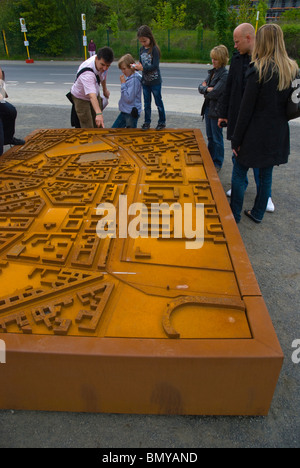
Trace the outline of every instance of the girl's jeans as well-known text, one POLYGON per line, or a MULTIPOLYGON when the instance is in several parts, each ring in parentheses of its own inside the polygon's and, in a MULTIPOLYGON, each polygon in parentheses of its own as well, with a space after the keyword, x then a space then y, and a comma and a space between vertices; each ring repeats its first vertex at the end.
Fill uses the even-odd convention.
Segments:
POLYGON ((144 106, 145 114, 145 123, 151 124, 151 101, 152 97, 151 94, 153 94, 154 98, 158 111, 159 115, 159 119, 158 124, 165 124, 166 120, 164 105, 162 100, 161 91, 161 84, 157 85, 152 86, 148 85, 143 85, 144 106))

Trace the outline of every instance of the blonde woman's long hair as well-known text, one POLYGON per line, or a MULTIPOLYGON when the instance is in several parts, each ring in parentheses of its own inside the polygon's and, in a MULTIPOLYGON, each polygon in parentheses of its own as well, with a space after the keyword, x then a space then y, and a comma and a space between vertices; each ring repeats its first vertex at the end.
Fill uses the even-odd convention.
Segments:
POLYGON ((257 32, 255 44, 252 56, 252 60, 259 73, 259 82, 270 80, 275 72, 279 78, 278 90, 283 90, 289 88, 292 82, 296 77, 299 69, 296 62, 288 57, 285 45, 283 31, 277 24, 264 24, 257 32))

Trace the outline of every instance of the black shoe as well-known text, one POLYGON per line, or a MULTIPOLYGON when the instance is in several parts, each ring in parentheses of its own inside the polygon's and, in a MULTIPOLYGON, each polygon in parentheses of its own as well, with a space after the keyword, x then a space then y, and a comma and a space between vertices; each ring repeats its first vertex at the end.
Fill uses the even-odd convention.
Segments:
POLYGON ((149 130, 150 128, 150 124, 148 123, 144 123, 141 128, 143 129, 141 130, 149 130))
POLYGON ((162 123, 158 123, 157 128, 156 126, 156 130, 158 130, 158 131, 166 128, 166 125, 162 123))
POLYGON ((10 145, 11 145, 15 146, 16 145, 20 146, 25 144, 25 140, 20 139, 13 137, 11 141, 10 140, 10 145))
POLYGON ((261 222, 262 221, 257 219, 252 215, 251 210, 245 210, 244 213, 245 215, 257 224, 260 224, 261 222))

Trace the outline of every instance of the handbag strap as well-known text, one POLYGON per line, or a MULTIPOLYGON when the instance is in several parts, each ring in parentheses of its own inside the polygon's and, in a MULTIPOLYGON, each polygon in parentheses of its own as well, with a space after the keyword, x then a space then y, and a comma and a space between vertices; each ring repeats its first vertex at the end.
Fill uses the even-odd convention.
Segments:
POLYGON ((95 71, 92 68, 86 67, 82 69, 77 73, 77 74, 75 82, 76 82, 80 75, 84 73, 89 71, 90 72, 94 73, 95 74, 97 82, 100 87, 100 77, 93 72, 95 71))

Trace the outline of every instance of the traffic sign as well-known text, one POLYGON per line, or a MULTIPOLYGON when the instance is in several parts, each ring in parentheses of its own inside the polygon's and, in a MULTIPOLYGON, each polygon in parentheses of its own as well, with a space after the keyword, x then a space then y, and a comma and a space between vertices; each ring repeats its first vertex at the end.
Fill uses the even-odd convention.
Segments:
POLYGON ((85 14, 81 14, 82 26, 82 30, 86 31, 86 16, 85 14))
POLYGON ((27 31, 25 20, 24 18, 20 18, 21 32, 22 32, 26 33, 27 31))

